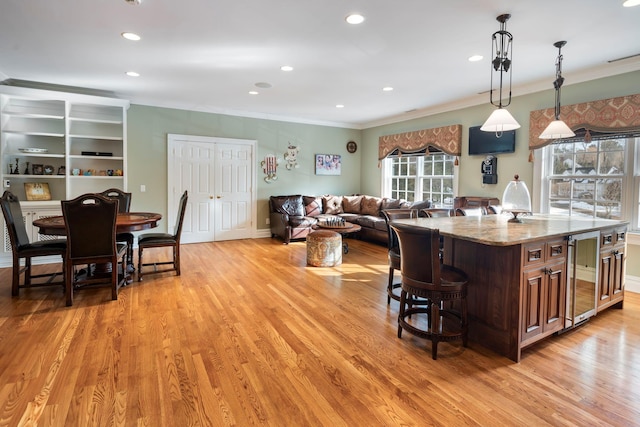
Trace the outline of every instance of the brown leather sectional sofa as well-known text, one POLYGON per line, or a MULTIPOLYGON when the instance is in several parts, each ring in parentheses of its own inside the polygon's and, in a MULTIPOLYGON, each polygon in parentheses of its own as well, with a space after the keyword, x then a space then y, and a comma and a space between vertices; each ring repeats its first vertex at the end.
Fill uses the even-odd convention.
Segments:
POLYGON ((430 201, 422 201, 413 203, 402 200, 363 195, 342 196, 330 195, 318 196, 287 195, 283 196, 271 196, 269 201, 271 237, 279 236, 287 244, 292 240, 305 238, 313 229, 312 227, 321 219, 338 216, 349 222, 358 224, 363 228, 357 235, 361 239, 383 244, 387 244, 388 237, 386 223, 381 211, 385 209, 410 208, 419 209, 431 207, 430 201))

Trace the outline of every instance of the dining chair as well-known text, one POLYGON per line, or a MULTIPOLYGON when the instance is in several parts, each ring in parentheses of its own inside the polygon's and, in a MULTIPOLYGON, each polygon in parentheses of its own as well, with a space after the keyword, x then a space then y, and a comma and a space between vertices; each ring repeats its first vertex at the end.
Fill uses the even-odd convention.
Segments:
POLYGON ((488 205, 486 208, 487 214, 501 214, 502 212, 502 205, 488 205))
POLYGON ((30 242, 26 229, 19 199, 9 191, 5 191, 0 200, 0 204, 2 209, 11 246, 13 259, 12 276, 12 286, 11 290, 12 296, 18 296, 20 288, 26 288, 46 286, 64 286, 64 259, 66 251, 66 239, 54 239, 30 242), (32 258, 45 256, 61 256, 63 263, 62 272, 32 275, 32 258), (20 285, 20 276, 24 272, 24 282, 20 285), (61 281, 54 281, 57 275, 63 276, 61 281), (37 279, 35 284, 32 279, 49 278, 43 282, 37 279), (24 267, 21 267, 20 262, 24 257, 24 267))
POLYGON ((138 236, 138 281, 143 281, 143 267, 150 266, 154 266, 154 271, 145 274, 152 274, 166 272, 175 270, 177 276, 180 276, 180 241, 188 197, 188 192, 185 190, 180 199, 174 230, 173 234, 167 233, 146 233, 138 236), (158 248, 161 247, 172 247, 173 256, 171 261, 167 261, 143 263, 143 250, 149 248, 158 248), (160 270, 156 269, 158 265, 170 265, 173 267, 160 270))
POLYGON ((397 234, 401 253, 401 283, 400 304, 398 318, 398 338, 401 338, 403 329, 418 337, 429 339, 432 344, 432 358, 436 361, 439 341, 462 340, 463 346, 467 346, 468 327, 467 310, 467 289, 468 279, 465 272, 457 268, 441 263, 439 257, 439 230, 407 224, 392 222, 391 226, 397 234), (430 303, 418 307, 412 300, 416 297, 424 298, 430 303))
POLYGON ((394 289, 400 288, 400 283, 394 283, 394 274, 395 270, 400 270, 400 250, 396 232, 391 228, 390 224, 393 220, 400 219, 408 219, 417 217, 418 211, 414 209, 404 208, 405 209, 400 208, 398 209, 386 209, 381 211, 385 219, 388 233, 388 263, 389 267, 387 291, 387 303, 390 304, 391 299, 398 301, 400 300, 400 296, 396 293, 394 293, 394 289))
POLYGON ((426 209, 421 209, 420 214, 425 217, 431 218, 442 217, 450 217, 453 215, 453 211, 451 209, 447 208, 424 208, 426 209))
MULTIPOLYGON (((123 191, 116 188, 110 188, 100 193, 98 193, 111 199, 115 199, 119 201, 118 209, 118 213, 126 213, 130 211, 131 200, 132 198, 132 193, 123 191)), ((134 265, 133 249, 134 245, 134 237, 133 233, 128 232, 116 233, 116 241, 120 242, 124 242, 128 244, 127 261, 128 263, 127 268, 130 273, 135 270, 134 265)))
POLYGON ((484 207, 477 207, 473 208, 456 208, 455 211, 455 216, 481 216, 486 214, 486 211, 484 207))
POLYGON ((112 300, 116 300, 119 288, 126 283, 127 244, 116 242, 116 221, 119 201, 96 194, 90 193, 79 196, 75 199, 61 202, 64 219, 66 226, 67 243, 65 281, 66 305, 71 306, 73 302, 73 296, 74 290, 87 286, 110 283, 112 300), (83 270, 76 272, 75 267, 79 265, 87 265, 83 270), (119 273, 118 260, 121 260, 122 274, 119 273))

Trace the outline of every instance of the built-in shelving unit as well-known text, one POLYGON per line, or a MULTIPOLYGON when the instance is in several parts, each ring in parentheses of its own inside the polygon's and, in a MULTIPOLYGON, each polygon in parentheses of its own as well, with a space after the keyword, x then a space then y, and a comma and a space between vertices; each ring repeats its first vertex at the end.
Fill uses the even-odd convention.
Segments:
MULTIPOLYGON (((9 190, 18 196, 23 207, 32 216, 38 215, 38 210, 43 209, 49 214, 60 208, 60 201, 73 198, 86 192, 98 192, 113 187, 127 189, 127 160, 126 113, 130 102, 120 99, 0 85, 0 174, 3 190, 9 190), (29 183, 47 184, 51 196, 50 200, 27 201, 25 186, 29 183)), ((5 232, 5 251, 7 237, 5 232)))

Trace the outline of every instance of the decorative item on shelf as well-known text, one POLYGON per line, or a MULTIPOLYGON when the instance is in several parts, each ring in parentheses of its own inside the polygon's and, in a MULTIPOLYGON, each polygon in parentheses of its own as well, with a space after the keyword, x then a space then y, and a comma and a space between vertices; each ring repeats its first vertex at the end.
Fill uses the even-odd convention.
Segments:
POLYGON ((107 176, 107 174, 106 170, 99 170, 98 172, 98 176, 107 176))
POLYGON ((54 166, 50 165, 45 165, 43 171, 44 171, 44 175, 53 175, 54 169, 55 171, 54 166))
POLYGON ((560 109, 561 87, 564 83, 564 79, 562 76, 562 64, 563 56, 561 53, 561 48, 568 42, 564 41, 559 41, 553 44, 558 48, 558 55, 556 59, 556 78, 553 84, 555 91, 555 120, 548 125, 539 137, 541 139, 558 139, 574 137, 575 133, 567 126, 565 122, 560 119, 560 109))
POLYGON ((61 166, 58 168, 57 175, 65 175, 66 173, 66 168, 65 166, 61 166))
POLYGON ((355 153, 357 150, 357 146, 356 142, 352 141, 349 141, 346 146, 347 151, 350 153, 355 153))
POLYGON ((26 162, 26 166, 23 174, 25 175, 29 175, 30 173, 29 166, 30 162, 26 162))
POLYGON ((19 173, 19 160, 17 159, 15 159, 15 169, 11 168, 11 165, 9 165, 10 167, 10 174, 14 175, 18 175, 19 173))
POLYGON ((82 170, 78 168, 73 168, 71 172, 72 175, 74 176, 78 176, 82 175, 82 170))
POLYGON ((490 97, 490 103, 497 107, 481 127, 481 131, 494 132, 499 136, 504 131, 517 129, 521 126, 505 108, 511 104, 512 60, 512 46, 513 38, 512 34, 506 31, 506 22, 512 16, 509 14, 502 14, 496 18, 500 23, 500 30, 492 34, 492 59, 490 97), (503 81, 508 73, 508 96, 503 103, 503 81), (497 89, 498 99, 494 101, 494 76, 497 72, 499 85, 497 89))
POLYGON ((44 148, 19 148, 19 151, 29 154, 43 154, 48 152, 48 149, 44 148))
POLYGON ((519 180, 519 175, 516 174, 513 181, 510 181, 504 191, 502 198, 502 211, 512 213, 513 217, 507 222, 518 223, 523 223, 522 219, 517 217, 518 215, 525 214, 531 214, 531 200, 529 191, 525 182, 519 180))
POLYGON ((290 170, 294 168, 299 168, 299 166, 297 162, 297 155, 300 150, 300 148, 296 146, 291 146, 293 145, 289 144, 287 150, 284 155, 284 156, 286 163, 286 170, 290 170))
POLYGON ((267 184, 277 180, 277 173, 278 161, 276 156, 272 154, 267 154, 269 155, 265 155, 264 160, 260 162, 262 167, 265 174, 264 180, 267 184))
POLYGON ((46 201, 51 200, 51 195, 48 183, 34 182, 29 182, 24 184, 25 192, 27 202, 28 201, 46 201))
POLYGON ((35 175, 43 175, 44 173, 44 169, 42 164, 33 164, 32 167, 32 174, 35 175))
POLYGON ((114 172, 114 176, 123 176, 123 170, 121 169, 116 169, 114 172))
POLYGON ((109 157, 113 156, 113 153, 109 152, 103 152, 85 151, 81 151, 81 154, 84 156, 92 156, 109 157))
POLYGON ((315 169, 316 175, 341 175, 341 156, 334 154, 316 154, 315 169))
POLYGON ((114 174, 114 170, 112 169, 108 169, 107 172, 107 176, 113 176, 114 174))

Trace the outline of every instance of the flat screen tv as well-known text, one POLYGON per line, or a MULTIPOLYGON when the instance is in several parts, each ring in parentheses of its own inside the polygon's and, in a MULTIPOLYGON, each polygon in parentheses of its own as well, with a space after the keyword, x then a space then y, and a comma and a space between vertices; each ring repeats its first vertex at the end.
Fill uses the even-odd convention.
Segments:
POLYGON ((495 132, 485 132, 480 130, 480 126, 469 127, 469 146, 468 155, 479 155, 503 153, 511 153, 515 152, 515 130, 508 131, 504 131, 498 139, 495 132))

